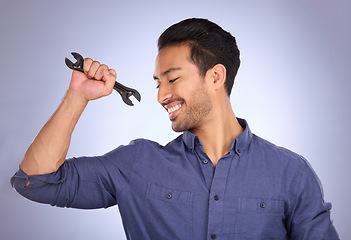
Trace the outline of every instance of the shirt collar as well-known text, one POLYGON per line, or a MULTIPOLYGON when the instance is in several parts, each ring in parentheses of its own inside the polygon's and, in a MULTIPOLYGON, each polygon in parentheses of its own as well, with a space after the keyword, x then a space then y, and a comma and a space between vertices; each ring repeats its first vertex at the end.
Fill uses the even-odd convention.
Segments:
POLYGON ((183 140, 186 146, 189 150, 193 151, 197 145, 202 146, 202 144, 198 136, 194 134, 189 131, 184 131, 183 134, 183 140))
MULTIPOLYGON (((244 130, 241 134, 236 137, 231 146, 230 151, 235 151, 235 153, 239 155, 243 153, 248 147, 251 141, 253 135, 246 120, 238 118, 237 119, 238 121, 241 126, 244 130)), ((194 151, 194 150, 196 146, 200 146, 201 148, 202 144, 201 141, 198 136, 188 131, 184 131, 183 134, 183 140, 186 146, 189 150, 194 151)))
POLYGON ((239 155, 243 153, 248 148, 251 141, 253 137, 253 135, 248 124, 246 120, 244 119, 237 118, 238 121, 241 126, 244 130, 241 134, 237 136, 235 140, 233 142, 230 150, 232 151, 233 150, 239 155))

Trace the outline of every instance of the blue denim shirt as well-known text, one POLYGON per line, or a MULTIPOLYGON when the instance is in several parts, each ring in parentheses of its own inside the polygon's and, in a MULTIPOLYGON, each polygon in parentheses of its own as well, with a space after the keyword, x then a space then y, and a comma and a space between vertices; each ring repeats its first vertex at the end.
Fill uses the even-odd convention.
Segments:
POLYGON ((19 193, 31 200, 56 206, 87 209, 104 208, 118 204, 127 238, 135 240, 146 239, 196 239, 309 239, 340 239, 330 219, 331 204, 324 202, 320 183, 315 173, 304 158, 288 150, 274 145, 252 134, 245 120, 238 119, 244 130, 233 142, 229 152, 219 160, 216 169, 203 150, 201 140, 195 135, 187 131, 165 146, 143 139, 134 140, 128 145, 119 147, 103 156, 74 158, 68 160, 54 173, 43 175, 27 176, 20 168, 11 180, 12 184, 19 193), (25 188, 28 179, 31 183, 25 188))

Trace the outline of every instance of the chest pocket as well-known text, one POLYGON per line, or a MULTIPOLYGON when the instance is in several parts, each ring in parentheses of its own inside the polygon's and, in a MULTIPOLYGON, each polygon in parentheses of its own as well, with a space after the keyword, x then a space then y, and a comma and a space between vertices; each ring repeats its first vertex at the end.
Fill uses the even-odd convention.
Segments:
POLYGON ((237 216, 236 232, 245 239, 286 239, 287 234, 284 222, 285 221, 284 210, 284 201, 280 200, 264 199, 240 198, 237 201, 237 211, 238 209, 237 216))
POLYGON ((149 217, 147 221, 150 231, 150 235, 154 236, 154 239, 193 239, 193 193, 184 191, 177 190, 155 184, 149 184, 146 193, 147 196, 146 211, 149 217))

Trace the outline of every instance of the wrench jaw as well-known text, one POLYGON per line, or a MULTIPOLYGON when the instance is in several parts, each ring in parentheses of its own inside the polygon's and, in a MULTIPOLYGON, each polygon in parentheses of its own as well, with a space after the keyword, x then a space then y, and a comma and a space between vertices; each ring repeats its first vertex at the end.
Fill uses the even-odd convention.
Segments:
POLYGON ((141 101, 141 97, 140 93, 136 90, 125 86, 118 82, 115 82, 114 89, 115 90, 120 94, 124 103, 130 106, 134 106, 133 102, 130 99, 131 96, 134 96, 139 102, 141 101))
POLYGON ((133 95, 140 103, 141 99, 141 96, 139 92, 135 90, 134 90, 131 95, 133 95))
POLYGON ((126 104, 130 106, 134 106, 134 105, 130 99, 131 96, 134 96, 136 100, 141 101, 141 96, 139 92, 133 89, 131 92, 124 92, 122 95, 122 99, 124 102, 126 104))
POLYGON ((71 69, 75 68, 74 67, 74 63, 73 65, 72 61, 70 61, 66 56, 65 60, 66 66, 70 68, 71 69))
POLYGON ((133 106, 135 105, 131 102, 130 97, 130 96, 134 96, 136 99, 136 100, 140 102, 141 100, 141 96, 139 92, 133 89, 133 91, 126 94, 126 98, 122 97, 123 101, 128 105, 133 106))
POLYGON ((124 89, 123 91, 120 87, 115 86, 118 84, 115 84, 114 89, 115 90, 120 94, 122 99, 124 103, 130 106, 134 106, 133 102, 131 101, 130 97, 133 96, 140 102, 141 98, 141 96, 139 92, 137 90, 131 89, 128 91, 124 89))
POLYGON ((84 59, 83 58, 79 53, 73 52, 71 53, 76 60, 77 60, 75 64, 77 66, 81 66, 82 70, 83 68, 84 59))
POLYGON ((124 102, 126 104, 130 106, 134 106, 134 105, 130 99, 128 98, 133 94, 129 93, 126 93, 122 94, 122 99, 124 102))
POLYGON ((73 70, 78 70, 76 71, 84 72, 83 67, 84 60, 82 56, 78 53, 73 52, 71 53, 73 56, 77 61, 74 63, 66 57, 65 60, 65 62, 67 66, 68 67, 73 70))

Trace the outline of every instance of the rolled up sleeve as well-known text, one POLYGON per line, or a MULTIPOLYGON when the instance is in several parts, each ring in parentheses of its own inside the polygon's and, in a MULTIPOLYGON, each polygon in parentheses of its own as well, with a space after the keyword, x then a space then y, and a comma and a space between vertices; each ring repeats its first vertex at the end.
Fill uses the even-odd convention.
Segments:
POLYGON ((26 198, 40 203, 44 203, 60 207, 67 207, 85 209, 106 208, 117 204, 119 196, 128 193, 130 188, 130 178, 135 161, 135 155, 138 151, 138 141, 133 141, 128 145, 122 145, 115 149, 101 156, 72 158, 65 161, 63 165, 55 172, 49 174, 37 175, 28 175, 19 168, 11 179, 11 184, 16 190, 19 193, 26 198), (28 180, 30 184, 27 186, 28 180))
POLYGON ((319 179, 307 162, 300 172, 299 181, 296 185, 296 195, 295 197, 296 201, 293 209, 293 214, 291 217, 290 233, 291 239, 305 240, 329 240, 340 239, 332 222, 330 214, 330 211, 332 207, 331 203, 324 201, 323 190, 319 179))
MULTIPOLYGON (((11 179, 11 184, 19 194, 30 200, 41 203, 49 204, 53 206, 85 209, 106 208, 116 204, 115 190, 109 180, 111 177, 111 172, 107 171, 107 167, 104 165, 99 157, 80 157, 82 158, 66 160, 64 164, 55 172, 49 174, 37 175, 28 175, 19 168, 19 169, 11 179), (28 182, 28 180, 30 185, 26 186, 28 182)), ((124 183, 121 181, 121 185, 124 183)))

